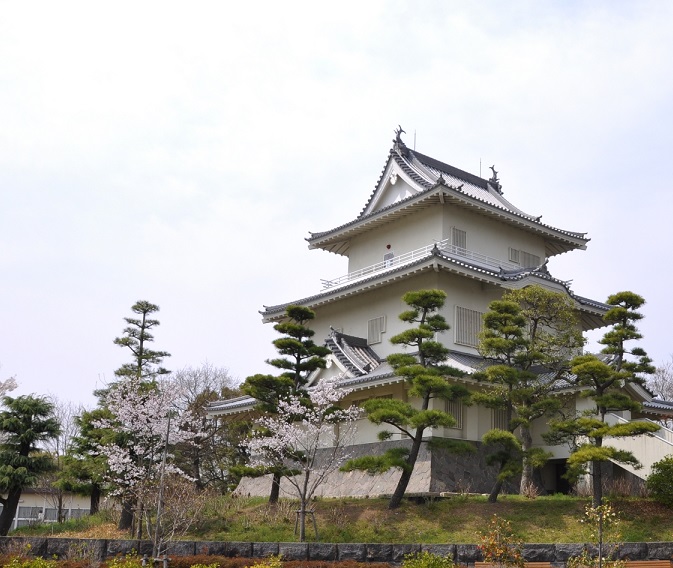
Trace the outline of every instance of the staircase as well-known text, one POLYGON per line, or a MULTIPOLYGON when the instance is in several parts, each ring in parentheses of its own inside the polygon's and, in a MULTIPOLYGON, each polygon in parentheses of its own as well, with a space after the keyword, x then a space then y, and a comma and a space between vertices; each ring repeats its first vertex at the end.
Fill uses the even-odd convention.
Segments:
MULTIPOLYGON (((643 435, 634 437, 618 438, 606 438, 605 443, 618 449, 629 451, 638 459, 642 466, 642 469, 635 469, 631 466, 626 464, 617 464, 622 468, 643 480, 647 478, 651 472, 652 465, 665 457, 673 454, 673 430, 661 426, 660 430, 650 435, 643 435)), ((612 425, 619 423, 626 423, 629 421, 615 414, 607 414, 606 421, 612 425)))

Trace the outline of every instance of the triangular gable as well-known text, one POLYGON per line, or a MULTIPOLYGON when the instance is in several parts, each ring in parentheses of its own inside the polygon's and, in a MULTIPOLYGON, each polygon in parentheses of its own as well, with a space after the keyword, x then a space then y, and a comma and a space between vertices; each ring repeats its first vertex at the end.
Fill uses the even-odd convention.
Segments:
POLYGON ((368 202, 360 215, 360 217, 374 213, 392 205, 400 202, 427 189, 428 185, 412 175, 402 167, 400 160, 392 150, 386 165, 378 181, 375 189, 368 202))

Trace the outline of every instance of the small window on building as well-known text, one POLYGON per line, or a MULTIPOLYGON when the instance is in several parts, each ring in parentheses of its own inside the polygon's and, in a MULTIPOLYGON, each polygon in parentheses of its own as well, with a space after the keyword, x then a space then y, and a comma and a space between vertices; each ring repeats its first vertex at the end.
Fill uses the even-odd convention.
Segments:
POLYGON ((529 253, 522 250, 520 253, 521 265, 526 268, 530 268, 540 266, 541 262, 540 256, 529 253))
POLYGON ((509 430, 509 424, 507 418, 507 411, 504 409, 492 409, 492 428, 494 429, 509 430))
POLYGON ((520 250, 509 247, 509 261, 517 264, 521 261, 519 259, 520 257, 520 250))
POLYGON ((483 323, 483 313, 478 311, 456 306, 455 322, 454 329, 454 340, 456 344, 464 345, 472 347, 478 347, 479 341, 479 334, 481 331, 483 323))
POLYGON ((368 344, 374 344, 382 342, 382 334, 387 330, 385 329, 386 323, 385 316, 381 316, 376 318, 375 318, 368 321, 368 344))
POLYGON ((453 227, 452 230, 452 244, 456 253, 461 254, 465 254, 467 247, 467 242, 466 231, 453 227))
POLYGON ((387 267, 391 266, 393 264, 394 254, 392 251, 385 253, 383 258, 384 260, 384 266, 387 267))
POLYGON ((450 414, 455 418, 456 424, 450 428, 459 429, 463 429, 463 404, 462 400, 458 399, 456 400, 446 401, 446 412, 450 414))

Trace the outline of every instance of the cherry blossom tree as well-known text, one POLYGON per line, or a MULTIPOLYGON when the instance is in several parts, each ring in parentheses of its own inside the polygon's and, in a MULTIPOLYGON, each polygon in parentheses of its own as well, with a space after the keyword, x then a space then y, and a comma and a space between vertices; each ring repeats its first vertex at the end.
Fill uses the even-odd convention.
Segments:
POLYGON ((285 476, 299 500, 300 541, 305 541, 305 522, 308 504, 318 488, 325 480, 328 475, 338 470, 349 456, 346 448, 352 443, 355 433, 355 423, 362 411, 354 406, 343 409, 337 405, 351 390, 338 388, 338 377, 323 380, 308 390, 308 401, 305 395, 290 395, 278 401, 276 414, 263 416, 258 422, 259 427, 255 435, 246 441, 253 466, 276 467, 287 472, 285 476))
POLYGON ((96 428, 115 430, 115 438, 99 445, 98 452, 106 458, 108 466, 107 480, 112 488, 110 494, 120 498, 122 502, 133 501, 136 505, 136 516, 144 522, 146 533, 153 538, 159 534, 161 519, 155 512, 161 509, 161 474, 186 476, 174 463, 171 448, 178 444, 188 443, 199 431, 195 428, 192 414, 188 409, 177 413, 175 404, 181 394, 173 383, 170 388, 162 388, 162 383, 152 386, 138 376, 131 376, 119 380, 106 395, 106 402, 112 416, 97 421, 96 428))

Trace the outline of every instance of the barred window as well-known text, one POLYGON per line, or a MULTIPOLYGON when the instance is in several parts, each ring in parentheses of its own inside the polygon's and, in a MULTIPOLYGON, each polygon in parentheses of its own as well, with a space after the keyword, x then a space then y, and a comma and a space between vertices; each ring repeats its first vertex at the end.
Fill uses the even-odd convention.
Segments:
POLYGON ((456 344, 464 345, 477 348, 479 341, 479 334, 482 328, 483 322, 483 313, 475 310, 456 306, 454 333, 454 340, 456 344))
POLYGON ((518 264, 520 261, 520 251, 511 247, 509 249, 509 261, 518 264))
POLYGON ((375 318, 368 321, 368 344, 374 344, 382 342, 382 335, 386 330, 386 323, 385 316, 382 316, 375 318))
POLYGON ((453 227, 452 230, 452 245, 459 250, 455 251, 459 254, 465 254, 467 247, 467 242, 466 231, 453 227))
POLYGON ((530 268, 539 266, 541 264, 541 260, 540 256, 532 254, 522 250, 520 253, 521 265, 526 268, 530 268))
POLYGON ((450 428, 459 429, 463 429, 463 401, 459 399, 456 400, 446 401, 446 405, 445 410, 455 418, 456 424, 450 428))
POLYGON ((507 418, 507 411, 504 409, 492 409, 492 428, 497 429, 505 430, 509 430, 509 424, 507 418))

